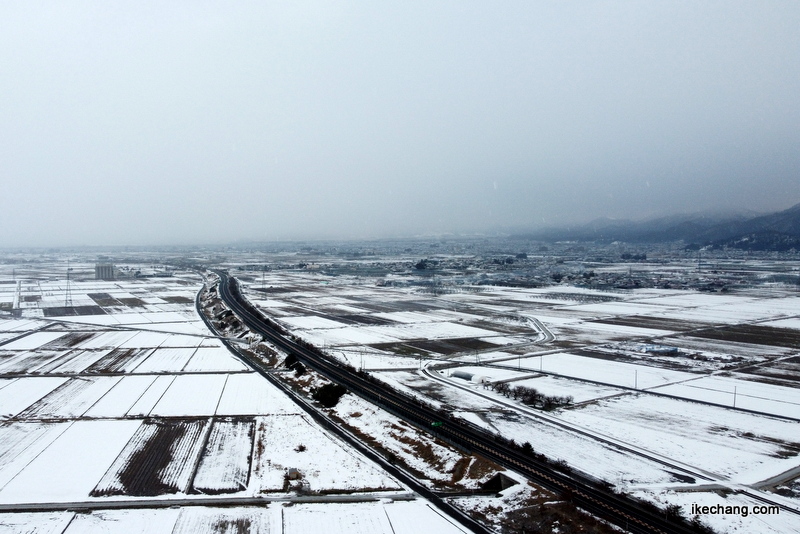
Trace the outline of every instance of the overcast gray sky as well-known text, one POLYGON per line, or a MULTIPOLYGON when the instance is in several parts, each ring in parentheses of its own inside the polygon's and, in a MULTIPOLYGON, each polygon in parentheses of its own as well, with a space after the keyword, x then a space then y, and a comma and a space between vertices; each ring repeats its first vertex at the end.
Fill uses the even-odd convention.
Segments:
POLYGON ((202 243, 250 239, 370 237, 498 230, 585 221, 600 216, 638 218, 661 214, 723 208, 784 209, 800 201, 800 1, 482 2, 394 2, 9 2, 0 2, 0 246, 202 243))

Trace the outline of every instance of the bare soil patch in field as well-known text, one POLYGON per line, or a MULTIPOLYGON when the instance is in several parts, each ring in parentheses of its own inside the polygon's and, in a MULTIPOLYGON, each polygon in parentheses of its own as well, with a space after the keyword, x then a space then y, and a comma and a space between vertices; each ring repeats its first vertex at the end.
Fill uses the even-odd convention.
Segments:
POLYGON ((701 338, 752 344, 793 348, 800 346, 800 331, 792 329, 755 325, 734 325, 693 332, 690 336, 701 338))
POLYGON ((344 315, 334 315, 334 318, 338 321, 352 324, 371 325, 387 325, 396 324, 396 322, 389 319, 367 315, 359 314, 348 314, 344 315))
POLYGON ((128 307, 145 307, 146 303, 142 300, 138 298, 132 297, 134 298, 122 298, 118 299, 121 304, 128 307))
POLYGON ((160 298, 166 302, 174 304, 191 304, 195 301, 187 297, 181 296, 164 296, 160 298))
POLYGON ((406 343, 409 346, 421 349, 426 351, 433 352, 445 355, 474 350, 480 350, 496 348, 498 345, 473 338, 453 338, 455 339, 436 340, 428 341, 424 340, 418 341, 410 341, 406 343))
POLYGON ((96 333, 86 332, 71 332, 48 343, 39 348, 43 350, 60 350, 73 348, 90 339, 95 337, 96 333))
POLYGON ((88 293, 87 295, 99 306, 121 306, 122 304, 118 300, 107 293, 88 293))
POLYGON ((93 497, 116 495, 153 496, 182 492, 186 490, 202 445, 199 441, 208 423, 206 419, 187 420, 183 419, 172 419, 168 420, 152 419, 144 422, 131 439, 103 478, 91 493, 93 497))
POLYGON ((376 344, 370 344, 369 346, 376 349, 398 355, 409 356, 430 356, 429 352, 410 345, 405 343, 380 343, 376 344))
MULTIPOLYGON (((775 379, 779 381, 789 381, 795 388, 800 381, 800 356, 796 356, 788 359, 774 361, 748 367, 738 369, 737 372, 755 376, 760 378, 775 379)), ((784 386, 786 382, 779 382, 784 386)))
POLYGON ((589 321, 594 323, 645 328, 660 330, 677 331, 682 331, 705 328, 712 326, 706 323, 701 323, 686 321, 678 319, 631 315, 630 316, 606 319, 600 319, 589 321))
POLYGON ((121 372, 132 363, 143 359, 147 353, 151 352, 151 349, 139 349, 135 348, 127 349, 118 348, 113 350, 86 369, 86 373, 116 373, 121 372))
POLYGON ((44 317, 73 316, 105 315, 107 313, 99 306, 75 306, 73 307, 55 307, 43 308, 44 317))

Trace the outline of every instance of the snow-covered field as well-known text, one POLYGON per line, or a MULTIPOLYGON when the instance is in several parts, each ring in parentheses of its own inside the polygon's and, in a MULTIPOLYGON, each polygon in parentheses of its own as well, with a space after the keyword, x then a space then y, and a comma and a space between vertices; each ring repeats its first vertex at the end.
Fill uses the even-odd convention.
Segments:
MULTIPOLYGON (((384 382, 521 443, 530 442, 535 450, 651 500, 689 505, 739 502, 709 493, 672 493, 671 488, 696 486, 664 464, 552 423, 558 422, 691 468, 732 485, 757 483, 798 466, 800 422, 731 410, 735 407, 800 419, 800 392, 791 332, 800 330, 798 296, 787 292, 728 294, 656 289, 599 291, 562 285, 536 288, 491 287, 433 295, 411 287, 385 287, 366 277, 330 277, 300 270, 275 271, 259 276, 270 291, 261 292, 256 277, 245 295, 293 332, 353 366, 371 369, 384 382), (577 406, 552 412, 539 419, 513 412, 514 401, 473 382, 460 381, 483 397, 430 379, 414 369, 448 361, 462 361, 460 369, 489 381, 534 388, 547 395, 572 396, 577 406), (646 353, 649 345, 679 348, 678 355, 646 353), (546 333, 531 320, 539 319, 557 338, 551 344, 546 333), (769 339, 773 332, 787 333, 789 341, 769 339), (647 395, 644 391, 672 395, 686 400, 647 395)), ((89 501, 150 495, 177 503, 184 498, 285 495, 286 484, 313 492, 371 492, 379 496, 405 490, 379 467, 323 431, 278 390, 231 355, 194 312, 194 297, 202 281, 188 271, 168 278, 103 281, 71 279, 72 308, 64 305, 66 282, 51 275, 2 287, 1 302, 19 302, 22 318, 0 320, 0 503, 89 501), (301 481, 288 483, 283 475, 297 468, 301 481)), ((37 514, 0 514, 0 532, 104 532, 113 527, 126 532, 213 532, 235 528, 272 532, 461 532, 422 500, 372 503, 268 505, 259 507, 199 507, 37 514)), ((465 457, 358 398, 346 394, 332 413, 405 463, 431 486, 449 487, 450 473, 465 457)), ((724 532, 792 532, 784 513, 778 518, 703 518, 724 532)), ((474 487, 481 477, 461 482, 474 487)))
MULTIPOLYGON (((304 491, 331 493, 371 492, 387 496, 407 490, 378 466, 316 426, 288 397, 236 358, 209 332, 194 311, 194 297, 201 284, 195 274, 171 279, 116 281, 70 281, 73 306, 85 306, 77 316, 64 307, 64 283, 22 284, 27 296, 22 318, 0 322, 0 503, 95 502, 95 508, 104 499, 158 498, 180 503, 181 498, 212 498, 217 495, 286 496, 285 477, 289 468, 299 470, 304 491)), ((228 527, 277 532, 302 531, 308 526, 352 532, 393 532, 387 518, 396 513, 436 526, 436 532, 462 532, 422 502, 397 502, 385 500, 344 505, 311 504, 285 508, 280 503, 259 507, 222 508, 202 507, 97 511, 88 514, 56 513, 0 514, 0 532, 31 532, 76 533, 105 531, 212 533, 228 527), (320 522, 322 510, 339 518, 320 522), (377 531, 374 517, 384 518, 377 531)), ((403 518, 395 518, 394 532, 403 531, 403 518)))
MULTIPOLYGON (((652 455, 733 484, 753 484, 798 466, 800 422, 773 418, 769 414, 800 419, 800 374, 797 369, 798 345, 769 339, 773 329, 800 330, 798 296, 791 292, 705 293, 672 289, 648 289, 607 292, 560 286, 537 288, 482 287, 478 292, 443 293, 434 299, 411 288, 379 287, 365 293, 363 280, 330 279, 330 285, 319 282, 321 275, 297 271, 266 274, 266 285, 293 289, 268 295, 252 290, 247 296, 278 318, 295 333, 357 367, 362 365, 388 384, 437 406, 449 408, 470 422, 520 442, 529 441, 536 450, 625 489, 648 488, 667 502, 683 502, 663 488, 688 484, 686 473, 589 437, 521 416, 516 418, 491 400, 514 404, 476 381, 508 381, 511 386, 529 386, 547 395, 572 396, 577 406, 547 414, 564 423, 652 455), (450 377, 452 382, 481 393, 482 398, 425 378, 413 369, 446 359, 463 362, 462 366, 441 371, 446 376, 459 369, 475 376, 472 382, 450 377), (563 345, 515 347, 541 339, 535 330, 521 331, 509 317, 537 317, 563 345), (647 352, 651 347, 677 348, 677 352, 647 352), (730 334, 702 330, 735 327, 730 334), (646 390, 687 400, 647 395, 646 390), (731 409, 735 408, 764 412, 764 416, 731 409)), ((360 417, 347 420, 377 437, 386 431, 360 417)), ((364 413, 364 406, 353 406, 353 412, 364 413)), ((693 496, 705 500, 705 492, 693 496)))
POLYGON ((423 501, 388 501, 352 503, 291 504, 273 503, 255 507, 178 507, 158 509, 103 510, 77 514, 73 512, 35 513, 0 513, 0 534, 34 533, 39 534, 105 534, 112 532, 131 534, 218 534, 222 532, 243 532, 273 534, 285 534, 322 532, 334 534, 459 534, 469 532, 423 501))
POLYGON ((694 399, 713 403, 725 406, 735 406, 739 408, 800 419, 800 388, 795 388, 717 376, 707 376, 701 378, 654 388, 652 390, 689 399, 694 399))
POLYGON ((285 475, 290 468, 297 469, 312 491, 337 492, 362 489, 379 490, 400 489, 399 485, 381 469, 315 426, 303 415, 285 415, 258 418, 255 445, 254 473, 256 492, 273 492, 282 490, 285 475))
POLYGON ((600 401, 574 410, 564 410, 559 414, 560 418, 603 433, 623 441, 716 474, 735 483, 753 484, 796 466, 798 461, 797 452, 791 453, 791 445, 797 442, 800 425, 796 422, 734 412, 725 409, 678 400, 641 395, 633 396, 629 395, 600 401))

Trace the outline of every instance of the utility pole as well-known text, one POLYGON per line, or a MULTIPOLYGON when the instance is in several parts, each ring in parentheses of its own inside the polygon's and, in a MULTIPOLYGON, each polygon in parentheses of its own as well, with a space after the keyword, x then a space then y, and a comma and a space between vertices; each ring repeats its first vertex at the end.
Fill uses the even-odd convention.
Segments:
POLYGON ((737 407, 736 406, 736 402, 737 388, 738 387, 734 386, 733 401, 733 408, 737 407))

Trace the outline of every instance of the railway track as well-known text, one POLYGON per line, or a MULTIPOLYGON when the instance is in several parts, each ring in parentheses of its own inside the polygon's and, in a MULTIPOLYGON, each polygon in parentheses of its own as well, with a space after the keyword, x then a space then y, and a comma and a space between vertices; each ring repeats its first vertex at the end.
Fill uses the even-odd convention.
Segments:
POLYGON ((435 436, 460 448, 479 455, 524 475, 537 484, 570 500, 578 507, 627 531, 638 534, 652 533, 679 534, 698 531, 681 519, 672 517, 632 498, 614 493, 600 482, 580 474, 557 468, 547 461, 525 453, 512 443, 479 427, 450 416, 422 403, 418 400, 400 393, 360 372, 328 357, 315 347, 293 338, 285 330, 262 315, 242 296, 235 279, 220 271, 219 294, 225 303, 251 331, 259 334, 285 352, 294 354, 297 359, 332 381, 344 386, 353 393, 372 402, 435 436))

